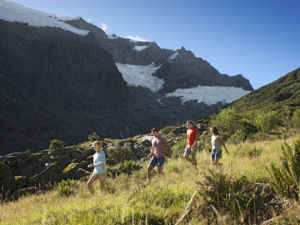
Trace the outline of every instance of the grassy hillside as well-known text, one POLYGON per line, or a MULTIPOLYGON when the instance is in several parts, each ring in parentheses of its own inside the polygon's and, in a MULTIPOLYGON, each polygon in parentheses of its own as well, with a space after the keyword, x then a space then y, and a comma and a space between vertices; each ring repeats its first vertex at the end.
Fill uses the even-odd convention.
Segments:
POLYGON ((221 110, 218 114, 212 115, 210 121, 210 125, 218 126, 225 139, 236 142, 248 140, 252 141, 285 138, 298 134, 300 131, 300 69, 297 69, 282 77, 276 81, 246 95, 236 101, 226 108, 221 110))
POLYGON ((289 107, 292 109, 300 109, 300 67, 277 80, 250 93, 251 94, 246 95, 234 102, 230 107, 234 109, 238 112, 244 113, 255 110, 261 110, 266 111, 273 110, 277 110, 281 111, 285 107, 289 107))
MULTIPOLYGON (((300 224, 300 206, 299 202, 300 184, 300 141, 299 137, 300 127, 300 68, 270 84, 242 98, 209 119, 197 121, 197 127, 200 131, 199 143, 200 151, 197 156, 198 168, 194 169, 182 156, 186 141, 184 125, 166 127, 160 131, 167 136, 173 151, 173 157, 167 159, 165 166, 165 175, 161 177, 155 171, 151 184, 146 185, 146 170, 148 162, 144 157, 152 143, 142 135, 122 140, 106 139, 102 140, 108 147, 108 179, 106 192, 102 192, 98 189, 95 195, 91 195, 88 191, 85 182, 88 177, 84 177, 79 181, 68 180, 60 182, 57 187, 50 191, 19 198, 17 201, 0 203, 0 224, 205 224, 300 224), (221 134, 226 141, 230 154, 223 152, 222 166, 218 168, 212 166, 209 159, 210 149, 210 135, 208 131, 210 126, 217 126, 221 134)), ((92 142, 93 134, 88 142, 73 147, 87 151, 92 142)))
MULTIPOLYGON (((300 219, 299 214, 300 207, 299 203, 279 198, 266 182, 272 182, 272 175, 265 170, 272 164, 276 167, 280 167, 281 144, 285 142, 281 140, 273 140, 275 141, 249 142, 237 144, 229 144, 230 155, 224 154, 222 161, 223 165, 221 169, 213 168, 209 160, 209 154, 206 150, 198 153, 197 158, 199 164, 198 169, 194 169, 191 165, 180 157, 168 159, 165 165, 165 176, 161 177, 154 173, 151 184, 146 185, 146 172, 147 162, 141 162, 142 169, 134 172, 131 176, 123 174, 115 178, 109 178, 107 182, 107 192, 102 192, 97 188, 97 193, 93 197, 88 191, 84 181, 65 182, 53 190, 45 193, 23 197, 13 202, 1 203, 0 224, 144 224, 175 224, 179 219, 183 218, 180 224, 257 224, 274 217, 274 222, 265 224, 299 224, 300 219), (227 188, 232 188, 230 192, 226 192, 227 188), (262 200, 265 205, 260 205, 262 200)), ((178 141, 173 150, 178 152, 183 142, 178 141)), ((287 140, 288 144, 296 141, 296 137, 287 140)))

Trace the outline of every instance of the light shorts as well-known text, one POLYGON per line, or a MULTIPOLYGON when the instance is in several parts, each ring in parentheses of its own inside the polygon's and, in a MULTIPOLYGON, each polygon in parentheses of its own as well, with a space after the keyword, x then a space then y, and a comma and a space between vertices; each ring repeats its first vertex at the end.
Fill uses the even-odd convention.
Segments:
POLYGON ((90 178, 88 182, 90 182, 92 179, 97 178, 100 182, 104 182, 106 180, 107 176, 107 174, 105 173, 101 173, 99 174, 93 174, 90 178))
POLYGON ((191 146, 186 146, 183 156, 184 157, 189 157, 187 156, 192 155, 192 158, 196 158, 197 148, 196 146, 193 150, 191 146))

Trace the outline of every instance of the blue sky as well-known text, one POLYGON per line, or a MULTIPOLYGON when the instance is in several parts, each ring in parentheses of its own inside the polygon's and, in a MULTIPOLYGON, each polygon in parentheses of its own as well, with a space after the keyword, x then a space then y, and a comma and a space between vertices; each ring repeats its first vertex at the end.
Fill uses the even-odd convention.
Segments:
POLYGON ((160 47, 172 49, 181 46, 193 51, 195 55, 204 59, 221 72, 229 75, 242 74, 249 79, 255 89, 271 82, 291 71, 300 67, 300 0, 147 0, 76 0, 53 0, 49 1, 33 0, 13 0, 28 7, 51 13, 73 16, 80 16, 100 27, 103 22, 107 27, 106 33, 113 34, 120 36, 138 36, 151 41, 155 41, 160 47))

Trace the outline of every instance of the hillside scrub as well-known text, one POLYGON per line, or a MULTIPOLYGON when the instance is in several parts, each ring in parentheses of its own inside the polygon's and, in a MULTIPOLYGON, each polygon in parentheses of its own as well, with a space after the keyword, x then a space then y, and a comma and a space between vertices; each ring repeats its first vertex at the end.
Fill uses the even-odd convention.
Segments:
MULTIPOLYGON (((300 110, 297 110, 292 113, 291 111, 287 112, 288 111, 266 111, 260 110, 250 111, 244 114, 237 111, 233 108, 227 108, 220 111, 219 113, 212 116, 209 122, 210 126, 216 126, 219 130, 223 138, 232 142, 237 143, 248 140, 250 141, 274 139, 296 135, 300 128, 300 110)), ((209 140, 203 136, 209 136, 209 133, 204 133, 201 139, 209 140)))
MULTIPOLYGON (((90 195, 84 181, 65 181, 52 191, 35 195, 30 195, 13 202, 1 203, 0 224, 7 224, 148 224, 175 224, 182 217, 182 224, 260 224, 264 221, 280 216, 281 221, 296 221, 300 219, 298 214, 293 211, 299 209, 299 203, 280 199, 270 186, 274 177, 264 168, 272 166, 280 167, 280 157, 282 140, 272 140, 274 141, 250 142, 234 144, 227 143, 230 155, 225 153, 221 161, 223 165, 221 169, 216 168, 211 165, 208 152, 202 151, 197 155, 198 167, 197 171, 181 157, 168 159, 165 165, 165 176, 161 177, 154 171, 152 180, 150 185, 146 185, 146 169, 148 162, 141 164, 141 170, 133 171, 130 175, 122 174, 107 179, 107 192, 101 192, 98 187, 95 195, 90 195), (250 151, 262 150, 259 154, 230 154, 235 152, 240 152, 244 149, 250 151), (268 207, 262 206, 264 202, 268 207)), ((285 141, 291 144, 298 139, 292 138, 285 141)))

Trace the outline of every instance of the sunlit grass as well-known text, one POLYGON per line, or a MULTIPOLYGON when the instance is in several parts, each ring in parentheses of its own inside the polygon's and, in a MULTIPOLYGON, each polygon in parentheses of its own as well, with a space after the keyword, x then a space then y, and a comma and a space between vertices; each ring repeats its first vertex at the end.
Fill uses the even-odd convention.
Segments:
MULTIPOLYGON (((159 176, 156 170, 153 173, 153 178, 150 185, 146 185, 146 170, 148 162, 144 162, 142 170, 133 172, 132 176, 122 175, 114 179, 110 178, 107 181, 107 192, 101 192, 97 186, 96 192, 93 196, 89 193, 84 182, 81 182, 73 195, 66 197, 57 195, 57 190, 49 191, 45 193, 23 197, 16 201, 4 203, 0 203, 0 224, 117 224, 155 224, 174 224, 183 212, 185 207, 197 186, 197 182, 201 181, 205 172, 210 168, 214 167, 210 164, 209 152, 200 152, 197 154, 198 168, 194 169, 190 163, 181 158, 173 159, 167 159, 165 166, 165 176, 159 176)), ((275 140, 251 143, 247 142, 236 145, 232 144, 226 144, 231 154, 224 153, 221 162, 226 173, 236 177, 245 176, 254 181, 267 181, 271 178, 265 168, 272 163, 279 163, 280 151, 283 140, 275 140), (252 149, 255 147, 262 150, 261 154, 257 156, 240 155, 234 153, 239 149, 252 149)), ((197 218, 191 218, 191 224, 200 224, 201 216, 197 218)), ((286 140, 291 144, 297 137, 286 140)))

